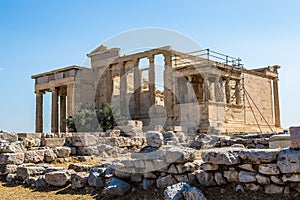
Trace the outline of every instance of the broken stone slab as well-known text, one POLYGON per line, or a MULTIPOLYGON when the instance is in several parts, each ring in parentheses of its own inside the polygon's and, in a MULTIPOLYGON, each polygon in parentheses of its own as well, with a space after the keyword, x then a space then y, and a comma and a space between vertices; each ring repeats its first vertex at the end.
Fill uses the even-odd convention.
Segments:
POLYGON ((183 163, 191 161, 194 161, 196 157, 196 150, 191 148, 185 147, 187 148, 173 147, 166 150, 166 161, 169 163, 183 163))
POLYGON ((264 188, 265 193, 270 194, 282 194, 284 189, 284 188, 283 186, 279 186, 274 184, 269 184, 271 185, 265 185, 264 188))
POLYGON ((291 149, 284 149, 279 152, 277 160, 277 165, 282 173, 300 173, 300 151, 291 149))
POLYGON ((66 170, 62 170, 64 171, 56 171, 50 172, 45 174, 45 179, 46 183, 50 185, 51 186, 61 187, 65 186, 69 184, 71 179, 71 175, 70 171, 66 170))
POLYGON ((252 172, 244 171, 240 171, 239 174, 239 181, 243 183, 247 183, 256 182, 256 173, 252 172))
POLYGON ((54 161, 57 157, 57 156, 52 149, 45 149, 44 154, 44 161, 46 162, 50 162, 54 161))
POLYGON ((23 163, 24 161, 24 153, 3 153, 1 154, 0 155, 0 164, 3 165, 10 164, 19 165, 23 163))
POLYGON ((73 163, 69 165, 68 169, 71 169, 75 171, 76 172, 89 172, 91 168, 91 165, 81 164, 77 163, 73 163))
POLYGON ((124 181, 114 177, 115 178, 113 178, 107 182, 106 187, 103 189, 101 194, 106 197, 113 198, 111 197, 123 196, 129 192, 130 188, 130 184, 124 181))
POLYGON ((31 151, 26 151, 24 154, 24 162, 27 163, 36 163, 43 162, 44 158, 44 154, 45 150, 29 150, 31 151))
POLYGON ((283 182, 300 182, 300 174, 293 174, 289 176, 285 175, 284 174, 282 178, 283 182))
POLYGON ((216 184, 216 182, 215 182, 213 173, 209 172, 206 172, 202 170, 200 170, 195 173, 195 174, 197 178, 199 183, 202 185, 207 187, 208 186, 215 186, 216 184))
POLYGON ((148 146, 156 147, 157 148, 162 146, 163 142, 163 136, 160 132, 156 131, 147 131, 146 136, 146 142, 148 146))
POLYGON ((53 150, 55 154, 56 154, 58 158, 67 158, 69 157, 71 152, 71 148, 69 147, 54 147, 53 150))
POLYGON ((216 172, 214 176, 214 179, 218 186, 219 185, 223 185, 227 184, 227 181, 223 176, 221 172, 216 172))
POLYGON ((29 149, 33 147, 39 147, 41 143, 41 142, 40 138, 24 138, 23 141, 24 146, 29 149))
POLYGON ((99 151, 97 146, 86 146, 84 147, 77 147, 77 154, 83 156, 99 155, 99 151))
POLYGON ((17 168, 17 178, 22 179, 20 180, 25 180, 29 178, 30 176, 34 176, 39 175, 44 173, 45 169, 46 168, 41 167, 31 166, 21 166, 17 168))
POLYGON ((191 187, 191 188, 184 192, 183 193, 184 199, 189 200, 206 200, 206 198, 203 193, 200 189, 195 187, 191 187))
POLYGON ((273 164, 269 163, 270 164, 260 164, 259 167, 259 172, 263 174, 270 175, 276 175, 280 174, 280 172, 277 166, 277 164, 273 164))
POLYGON ((291 148, 300 150, 300 126, 296 126, 298 127, 290 127, 289 130, 290 134, 291 148))
POLYGON ((58 167, 52 166, 47 168, 46 168, 44 172, 44 174, 51 172, 58 171, 62 171, 67 169, 63 167, 58 167))
POLYGON ((144 178, 142 184, 143 189, 146 190, 147 190, 151 187, 155 185, 156 181, 154 179, 150 179, 144 178))
POLYGON ((45 175, 40 175, 37 179, 35 183, 35 187, 39 189, 45 188, 47 185, 46 181, 45 180, 45 175))
POLYGON ((17 169, 17 165, 11 164, 7 164, 3 165, 0 165, 0 175, 12 174, 16 173, 17 169))
POLYGON ((204 162, 215 164, 233 165, 240 164, 241 161, 238 155, 238 151, 242 149, 240 148, 225 147, 223 148, 215 148, 207 150, 204 150, 201 155, 202 158, 204 162))
POLYGON ((80 134, 73 135, 73 136, 69 138, 70 145, 77 147, 94 146, 96 146, 98 142, 98 141, 97 137, 91 134, 87 133, 78 133, 80 134))
POLYGON ((256 177, 257 182, 262 185, 266 185, 270 184, 270 178, 267 176, 261 174, 257 174, 256 177))
POLYGON ((121 133, 121 131, 119 130, 109 130, 105 132, 105 136, 108 137, 119 137, 121 133))
POLYGON ((166 154, 166 150, 162 149, 157 149, 159 150, 153 149, 153 151, 142 153, 138 153, 134 152, 131 154, 131 158, 135 159, 146 160, 163 159, 165 159, 166 154))
POLYGON ((102 188, 104 186, 104 182, 103 178, 106 168, 104 168, 94 167, 90 169, 90 172, 88 178, 88 182, 89 186, 98 188, 102 188))
POLYGON ((266 163, 275 162, 278 154, 279 152, 279 150, 275 149, 243 149, 238 152, 238 156, 244 161, 249 161, 252 163, 260 164, 261 163, 266 163))
POLYGON ((269 138, 269 148, 272 149, 277 149, 281 148, 280 149, 292 147, 291 146, 290 134, 280 134, 278 135, 274 135, 269 138))
POLYGON ((25 138, 41 138, 42 134, 43 133, 17 133, 19 140, 23 140, 25 138))
POLYGON ((25 150, 25 148, 22 142, 16 141, 18 142, 4 143, 0 143, 0 153, 23 153, 25 150))
POLYGON ((177 182, 175 178, 170 174, 164 177, 160 177, 156 180, 156 184, 157 188, 166 188, 168 186, 175 184, 177 182))
POLYGON ((228 170, 230 171, 224 171, 224 176, 228 181, 229 182, 238 182, 239 178, 239 176, 238 172, 233 170, 228 170))
POLYGON ((16 133, 10 133, 4 132, 0 132, 0 140, 4 140, 8 142, 14 142, 18 141, 18 134, 16 133))
POLYGON ((76 172, 78 173, 71 174, 71 188, 74 189, 82 188, 86 186, 87 185, 89 173, 85 172, 76 172))
POLYGON ((168 186, 164 191, 164 195, 166 200, 178 200, 183 198, 183 192, 184 192, 191 188, 192 187, 188 184, 184 182, 181 182, 176 184, 168 186))
POLYGON ((65 138, 42 138, 41 141, 41 146, 52 147, 60 147, 64 146, 65 142, 65 138))

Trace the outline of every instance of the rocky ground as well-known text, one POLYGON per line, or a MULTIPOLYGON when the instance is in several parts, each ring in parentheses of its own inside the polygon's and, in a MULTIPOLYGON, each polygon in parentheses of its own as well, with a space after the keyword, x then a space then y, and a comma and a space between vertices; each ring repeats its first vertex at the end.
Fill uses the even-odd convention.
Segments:
MULTIPOLYGON (((14 200, 22 198, 22 200, 42 199, 53 200, 69 200, 80 199, 85 200, 98 199, 102 199, 95 190, 94 193, 90 194, 83 190, 74 191, 69 186, 65 188, 45 188, 42 190, 37 190, 19 185, 20 186, 8 184, 1 180, 0 189, 0 193, 1 199, 10 200, 14 200)), ((270 195, 260 192, 251 192, 247 191, 243 192, 236 192, 234 185, 225 185, 227 186, 206 188, 202 190, 208 200, 242 200, 246 199, 253 200, 295 200, 300 199, 300 194, 294 193, 287 195, 270 195)), ((148 191, 141 188, 137 188, 126 195, 118 198, 113 199, 120 200, 155 200, 164 199, 163 190, 159 190, 154 194, 152 189, 148 191)))

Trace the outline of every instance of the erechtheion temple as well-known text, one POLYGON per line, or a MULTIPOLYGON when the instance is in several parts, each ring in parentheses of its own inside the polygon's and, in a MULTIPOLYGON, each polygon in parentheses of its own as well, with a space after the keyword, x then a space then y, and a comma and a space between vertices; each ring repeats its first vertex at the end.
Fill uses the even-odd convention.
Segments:
POLYGON ((76 103, 94 103, 96 107, 100 102, 112 104, 120 110, 122 114, 128 118, 143 121, 145 127, 152 127, 163 122, 165 127, 172 126, 181 126, 189 130, 195 130, 202 133, 245 132, 273 132, 281 130, 278 88, 278 70, 280 66, 271 66, 250 70, 243 67, 240 59, 235 58, 206 49, 200 51, 185 53, 173 50, 170 46, 162 47, 121 56, 119 48, 110 48, 102 45, 86 55, 91 59, 91 68, 71 66, 31 76, 35 81, 36 107, 36 132, 43 132, 43 93, 52 92, 52 100, 51 129, 52 133, 61 132, 66 132, 66 118, 72 115, 76 103), (161 73, 163 77, 163 87, 159 88, 156 84, 156 73, 161 73), (154 58, 159 55, 164 57, 164 66, 157 66, 154 58), (148 67, 140 67, 140 59, 148 59, 148 67))

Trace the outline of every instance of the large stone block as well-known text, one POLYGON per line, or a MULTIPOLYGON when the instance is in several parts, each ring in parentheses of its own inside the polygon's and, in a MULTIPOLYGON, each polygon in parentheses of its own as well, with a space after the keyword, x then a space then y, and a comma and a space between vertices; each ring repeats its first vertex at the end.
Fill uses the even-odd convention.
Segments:
POLYGON ((171 148, 166 150, 166 161, 169 163, 184 163, 190 161, 194 161, 196 157, 196 153, 195 149, 189 148, 185 148, 173 147, 171 148))
POLYGON ((164 177, 159 177, 156 182, 157 188, 166 188, 168 186, 175 184, 177 182, 175 178, 172 175, 168 175, 164 177))
POLYGON ((4 165, 0 165, 0 175, 15 174, 17 170, 17 165, 11 164, 6 164, 4 165))
POLYGON ((4 132, 0 132, 0 139, 3 140, 7 141, 8 142, 14 142, 18 141, 18 134, 16 133, 10 133, 4 132))
POLYGON ((17 178, 22 179, 20 180, 25 180, 31 176, 34 176, 39 175, 44 173, 45 169, 44 167, 30 166, 21 166, 17 168, 17 178))
POLYGON ((162 146, 163 142, 163 136, 160 132, 156 131, 147 131, 146 136, 146 141, 148 146, 157 147, 155 148, 162 146))
POLYGON ((42 138, 41 141, 41 146, 52 147, 59 147, 64 146, 65 142, 65 138, 42 138))
POLYGON ((284 149, 283 151, 282 149, 278 155, 277 161, 277 165, 282 173, 300 173, 300 151, 295 150, 291 149, 284 149))
POLYGON ((240 171, 239 174, 239 181, 243 183, 257 182, 256 181, 256 174, 253 172, 244 171, 240 171))
POLYGON ((25 148, 22 142, 13 142, 11 143, 0 143, 0 153, 19 153, 19 152, 21 153, 25 151, 25 148))
POLYGON ((71 148, 69 147, 54 147, 53 150, 55 154, 56 154, 58 158, 67 158, 69 157, 71 152, 71 148))
POLYGON ((0 164, 4 165, 7 164, 12 164, 19 165, 23 163, 24 161, 24 153, 4 153, 0 154, 0 164))
POLYGON ((273 164, 269 163, 271 164, 260 164, 259 167, 259 172, 263 174, 270 175, 276 175, 280 174, 280 172, 278 168, 277 169, 277 164, 273 164))
POLYGON ((109 180, 105 188, 103 189, 102 194, 103 195, 110 198, 118 196, 123 196, 129 192, 130 188, 130 184, 117 178, 111 178, 113 179, 109 180))
POLYGON ((274 135, 269 138, 269 148, 272 149, 276 149, 280 148, 280 149, 292 147, 291 146, 290 134, 280 134, 278 135, 274 135))
POLYGON ((296 149, 300 149, 300 126, 296 127, 290 127, 289 129, 290 133, 291 147, 291 148, 296 149))
POLYGON ((167 187, 164 191, 165 199, 168 200, 178 200, 183 198, 183 192, 184 192, 191 188, 192 187, 188 184, 186 183, 176 183, 178 184, 171 185, 167 187))
POLYGON ((214 164, 235 165, 238 164, 241 162, 239 157, 238 156, 238 150, 240 150, 240 148, 234 148, 228 147, 230 148, 216 148, 203 151, 201 156, 202 156, 203 161, 206 162, 214 164))
POLYGON ((216 185, 216 182, 215 182, 213 173, 209 172, 206 172, 202 170, 198 170, 200 171, 196 172, 196 176, 200 184, 204 186, 212 186, 216 185))
POLYGON ((86 133, 86 134, 84 133, 80 133, 82 134, 74 135, 70 138, 69 139, 70 144, 73 146, 80 147, 93 146, 97 145, 98 141, 97 137, 91 134, 86 133))
POLYGON ((86 186, 88 181, 88 177, 89 173, 85 172, 76 172, 78 173, 71 174, 71 185, 72 189, 82 188, 86 186))
POLYGON ((50 172, 45 174, 45 179, 46 183, 50 185, 51 186, 62 187, 67 185, 68 184, 69 184, 71 177, 71 173, 69 171, 65 170, 61 171, 56 171, 50 172))
POLYGON ((25 158, 24 156, 24 162, 27 163, 36 163, 43 162, 44 158, 44 154, 45 150, 31 150, 24 153, 25 158))
POLYGON ((249 161, 252 163, 260 164, 261 163, 268 163, 276 161, 277 156, 279 152, 279 150, 275 149, 243 149, 238 152, 239 157, 244 161, 249 161))

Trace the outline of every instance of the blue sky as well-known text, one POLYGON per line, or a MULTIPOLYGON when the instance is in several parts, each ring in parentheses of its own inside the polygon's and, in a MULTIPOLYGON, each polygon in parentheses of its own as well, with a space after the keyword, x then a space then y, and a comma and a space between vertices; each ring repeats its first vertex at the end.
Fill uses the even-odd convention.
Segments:
MULTIPOLYGON (((291 125, 300 125, 299 90, 300 80, 299 76, 300 68, 299 52, 300 36, 300 1, 293 0, 287 1, 269 0, 235 1, 231 0, 217 1, 178 1, 172 0, 158 1, 131 1, 69 0, 45 0, 41 1, 35 0, 0 0, 0 90, 2 94, 0 99, 0 129, 19 132, 34 132, 35 104, 35 97, 33 91, 33 81, 30 77, 34 74, 74 64, 80 65, 86 60, 86 54, 99 45, 108 38, 121 32, 137 28, 150 27, 164 28, 177 31, 192 38, 203 47, 212 49, 241 58, 247 68, 252 68, 276 64, 281 65, 280 76, 280 98, 282 123, 285 128, 291 125)), ((45 121, 49 123, 45 125, 45 130, 49 131, 50 121, 48 109, 50 105, 49 96, 45 96, 45 121)))

